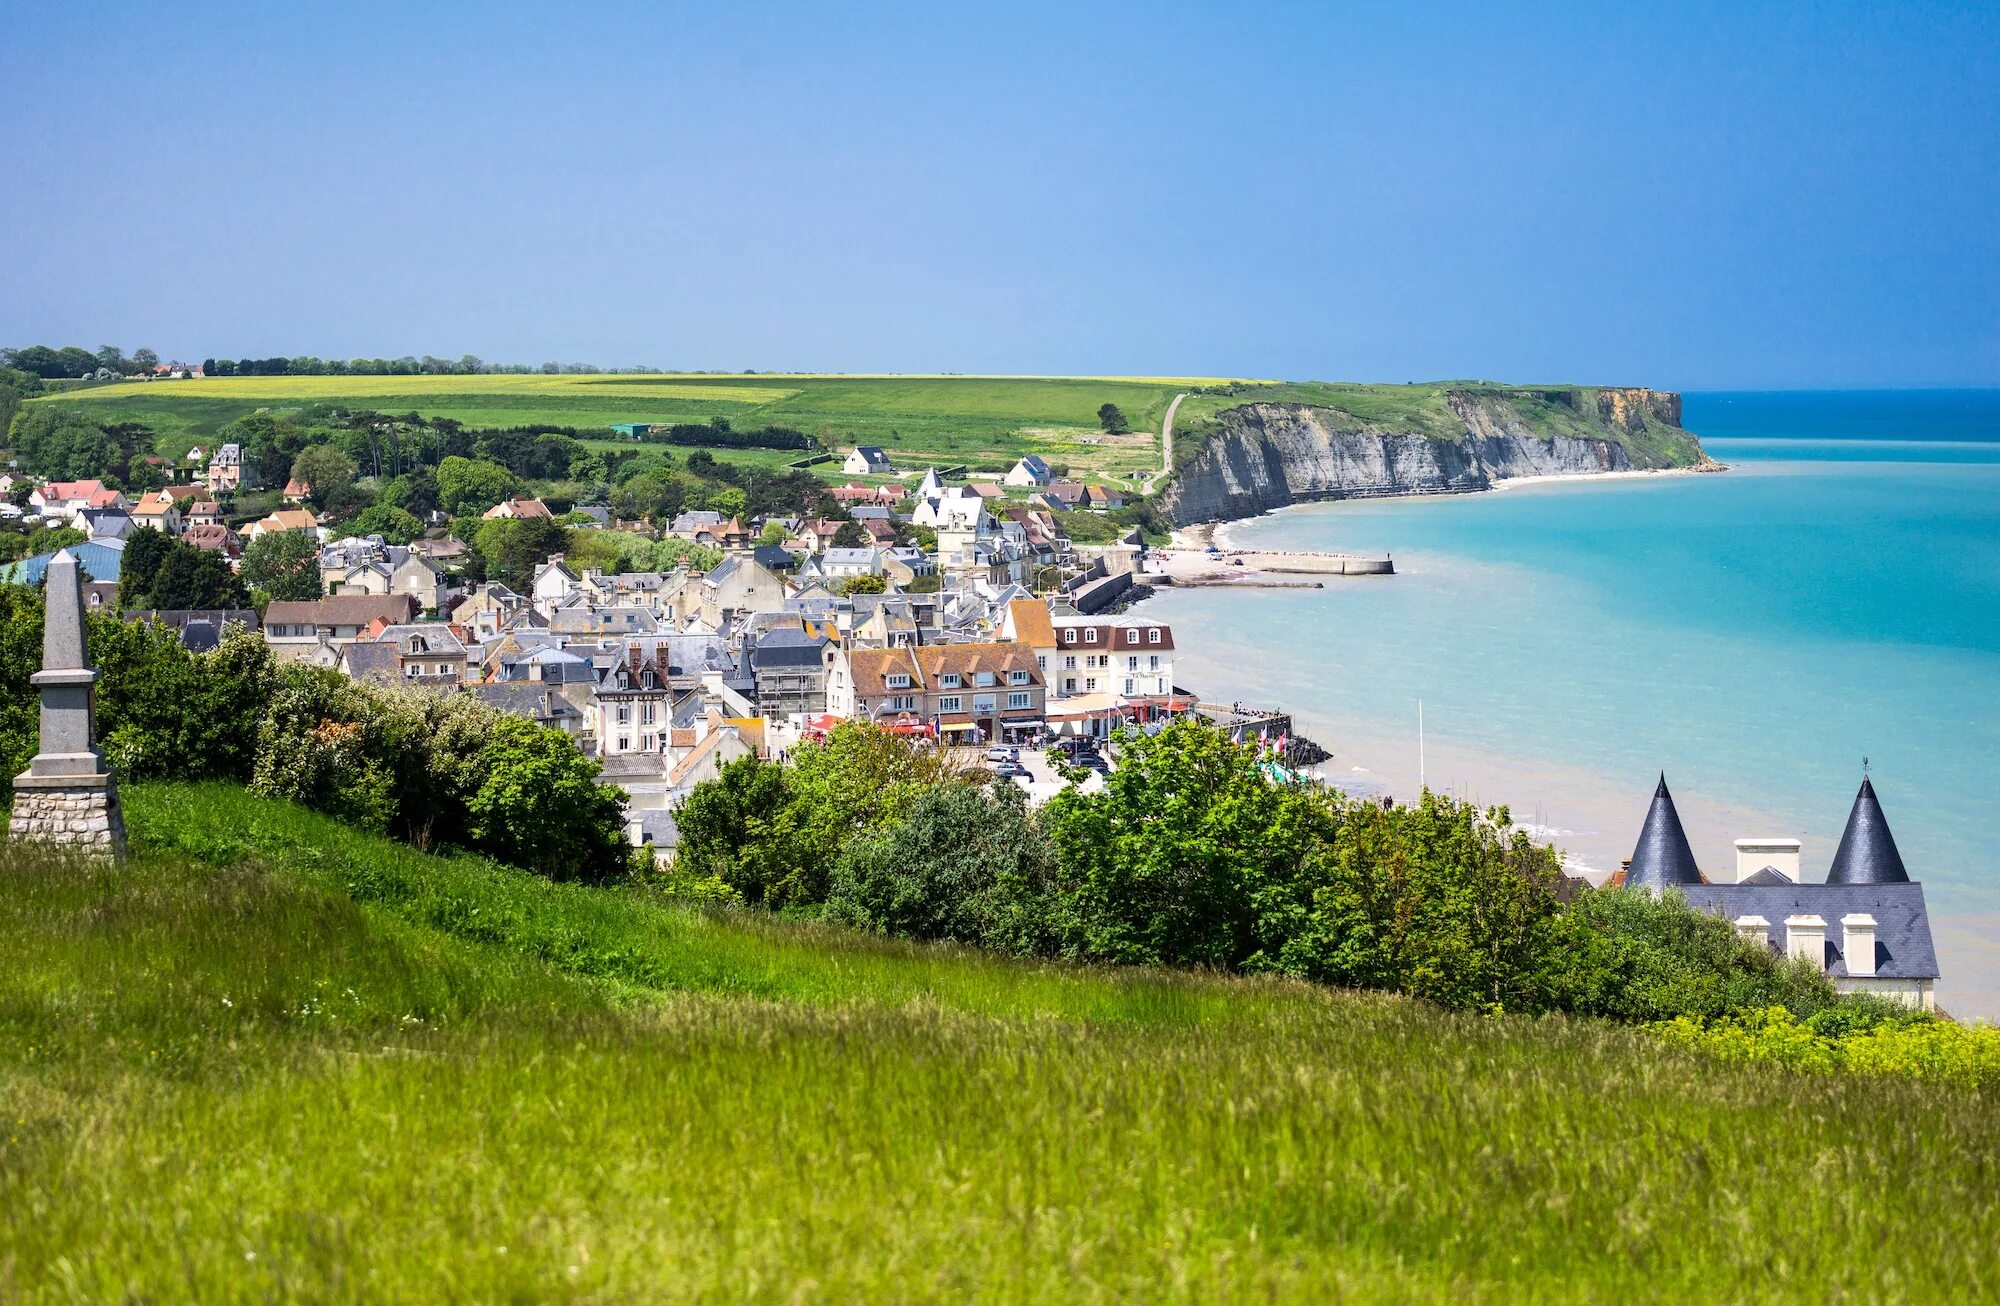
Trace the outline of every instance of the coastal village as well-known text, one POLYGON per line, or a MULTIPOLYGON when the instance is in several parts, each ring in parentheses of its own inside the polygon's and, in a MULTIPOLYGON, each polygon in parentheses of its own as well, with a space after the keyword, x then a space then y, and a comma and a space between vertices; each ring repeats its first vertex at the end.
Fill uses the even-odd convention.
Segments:
MULTIPOLYGON (((1123 609, 1151 583, 1318 587, 1322 577, 1391 575, 1389 559, 1224 550, 1206 528, 1176 536, 1177 549, 1153 549, 1136 526, 1102 545, 1074 545, 1060 516, 1123 506, 1115 491, 1063 480, 1038 456, 1024 456, 1002 477, 897 469, 881 447, 853 447, 831 494, 841 518, 684 511, 663 520, 619 520, 607 505, 582 505, 560 514, 534 496, 511 493, 484 510, 484 520, 555 521, 682 541, 699 551, 670 570, 603 570, 554 551, 536 560, 523 587, 466 576, 467 547, 438 521, 407 545, 338 530, 306 505, 310 486, 289 481, 282 506, 252 521, 232 521, 225 506, 247 485, 244 451, 227 442, 194 460, 188 480, 132 497, 97 480, 4 483, 9 516, 81 533, 65 552, 83 567, 86 608, 117 608, 121 557, 137 531, 154 530, 240 567, 245 546, 269 534, 297 533, 316 551, 319 596, 231 610, 140 610, 126 617, 171 626, 188 649, 214 648, 232 623, 259 633, 279 659, 330 669, 358 682, 438 694, 469 693, 496 709, 567 733, 623 794, 629 842, 669 855, 678 841, 675 811, 696 787, 745 755, 778 760, 844 721, 866 721, 921 745, 960 750, 1039 803, 1068 784, 1100 785, 1116 764, 1115 732, 1195 715, 1264 750, 1276 780, 1330 783, 1312 767, 1327 756, 1281 710, 1206 702, 1176 680, 1176 631, 1123 609), (1077 767, 1067 779, 1044 753, 1077 767)), ((1797 839, 1739 838, 1735 867, 1700 870, 1662 776, 1633 855, 1614 873, 1583 878, 1679 892, 1780 956, 1817 961, 1838 987, 1932 1009, 1938 970, 1921 883, 1911 881, 1872 786, 1865 779, 1825 882, 1805 882, 1797 839)), ((52 550, 0 569, 0 580, 41 583, 58 554, 52 550)))

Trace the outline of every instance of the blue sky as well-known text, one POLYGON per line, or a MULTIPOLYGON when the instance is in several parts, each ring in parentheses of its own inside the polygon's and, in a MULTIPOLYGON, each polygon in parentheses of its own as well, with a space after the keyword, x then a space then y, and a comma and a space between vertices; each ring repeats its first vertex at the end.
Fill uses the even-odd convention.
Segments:
POLYGON ((474 353, 507 361, 578 360, 685 368, 1188 374, 1384 380, 1454 377, 1718 387, 2000 384, 2000 5, 1611 5, 789 6, 749 5, 12 6, 0 44, 1 234, 0 343, 148 345, 170 355, 474 353))

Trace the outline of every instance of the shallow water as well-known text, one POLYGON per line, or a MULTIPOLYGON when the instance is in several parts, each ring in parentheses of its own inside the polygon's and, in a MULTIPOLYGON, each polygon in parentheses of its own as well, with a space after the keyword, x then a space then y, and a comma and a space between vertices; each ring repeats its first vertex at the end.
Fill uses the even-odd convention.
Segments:
POLYGON ((1656 772, 1666 770, 1704 866, 1727 865, 1734 837, 1779 833, 1805 838, 1808 878, 1822 876, 1867 759, 1913 876, 1925 881, 1944 971, 1940 995, 1954 1010, 2000 1016, 2000 795, 2000 391, 1687 396, 1685 420, 1729 473, 1518 485, 1489 495, 1309 505, 1233 526, 1230 538, 1245 544, 1393 552, 1397 577, 1332 581, 1325 591, 1168 589, 1146 610, 1177 625, 1180 683, 1209 696, 1287 706, 1337 755, 1328 775, 1401 793, 1416 788, 1418 700, 1424 704, 1426 781, 1510 805, 1587 863, 1608 869, 1630 852, 1656 772))

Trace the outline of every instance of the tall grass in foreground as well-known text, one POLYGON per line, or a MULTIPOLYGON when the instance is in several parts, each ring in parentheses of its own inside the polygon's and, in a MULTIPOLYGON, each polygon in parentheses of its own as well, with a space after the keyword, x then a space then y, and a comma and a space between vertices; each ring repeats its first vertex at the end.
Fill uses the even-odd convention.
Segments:
POLYGON ((1990 1096, 1898 1080, 1808 1078, 1715 1064, 1607 1024, 1456 1018, 1414 1003, 1268 983, 1026 966, 970 955, 692 914, 616 891, 549 885, 469 859, 430 858, 223 787, 133 789, 128 810, 143 853, 126 869, 90 871, 9 847, 0 856, 0 1299, 979 1299, 1796 1299, 1970 1300, 2000 1294, 1990 1246, 2000 1178, 2000 1112, 1990 1096))

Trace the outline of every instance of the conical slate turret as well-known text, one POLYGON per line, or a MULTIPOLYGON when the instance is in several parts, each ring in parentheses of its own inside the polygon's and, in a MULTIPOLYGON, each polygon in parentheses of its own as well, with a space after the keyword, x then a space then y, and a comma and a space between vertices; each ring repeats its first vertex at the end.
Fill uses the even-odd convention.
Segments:
POLYGON ((1662 773, 1626 874, 1625 884, 1658 889, 1702 883, 1695 859, 1662 773))
POLYGON ((1910 878, 1869 778, 1865 774, 1828 874, 1828 883, 1849 884, 1908 883, 1910 878))

